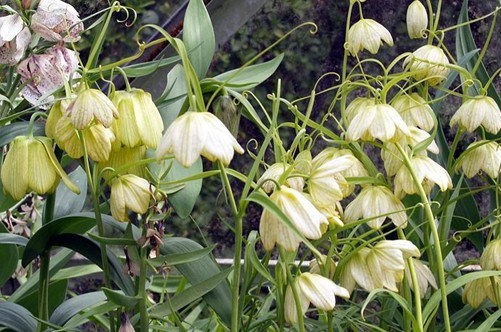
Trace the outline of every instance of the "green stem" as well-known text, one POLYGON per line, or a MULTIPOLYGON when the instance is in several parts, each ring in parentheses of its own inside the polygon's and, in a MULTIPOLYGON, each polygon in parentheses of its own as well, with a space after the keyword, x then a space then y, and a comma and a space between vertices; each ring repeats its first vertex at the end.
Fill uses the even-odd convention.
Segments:
MULTIPOLYGON (((146 279, 147 273, 147 266, 146 247, 140 247, 140 273, 138 283, 138 295, 140 299, 138 304, 140 313, 140 331, 149 331, 149 317, 147 309, 146 279)), ((143 226, 143 236, 145 236, 147 231, 147 226, 146 222, 143 226)))
POLYGON ((472 75, 475 75, 476 72, 482 63, 482 59, 483 59, 486 53, 492 39, 494 28, 496 25, 496 21, 498 10, 497 8, 494 12, 494 16, 491 25, 488 35, 486 40, 475 64, 471 72, 472 75))
MULTIPOLYGON (((290 270, 288 262, 286 265, 285 271, 286 269, 288 283, 291 287, 293 294, 297 312, 298 322, 299 331, 301 332, 305 332, 304 320, 303 315, 301 304, 301 300, 299 294, 299 290, 296 282, 295 281, 292 277, 290 270)), ((278 246, 280 257, 283 258, 287 257, 282 247, 278 246)))
POLYGON ((39 311, 38 317, 40 320, 37 327, 37 332, 41 332, 44 331, 46 326, 44 322, 48 322, 49 318, 48 299, 49 286, 49 282, 50 276, 49 277, 50 255, 50 250, 45 250, 41 255, 40 259, 41 265, 40 264, 39 283, 39 301, 38 305, 39 311))
POLYGON ((436 272, 438 276, 440 287, 441 299, 444 323, 446 332, 451 332, 451 326, 448 308, 447 295, 446 282, 440 238, 438 232, 430 202, 425 191, 412 166, 412 164, 407 154, 401 146, 397 142, 396 145, 403 158, 405 164, 411 174, 413 180, 418 190, 418 193, 422 202, 425 213, 425 217, 430 230, 431 230, 433 240, 436 262, 436 272))

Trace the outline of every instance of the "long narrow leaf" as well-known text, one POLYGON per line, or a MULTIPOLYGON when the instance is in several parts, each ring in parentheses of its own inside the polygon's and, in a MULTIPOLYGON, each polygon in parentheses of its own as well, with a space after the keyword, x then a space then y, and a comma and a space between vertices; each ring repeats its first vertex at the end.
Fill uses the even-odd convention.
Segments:
POLYGON ((36 321, 30 312, 23 307, 17 304, 8 302, 0 302, 0 326, 6 327, 14 331, 21 332, 35 332, 37 325, 36 321))

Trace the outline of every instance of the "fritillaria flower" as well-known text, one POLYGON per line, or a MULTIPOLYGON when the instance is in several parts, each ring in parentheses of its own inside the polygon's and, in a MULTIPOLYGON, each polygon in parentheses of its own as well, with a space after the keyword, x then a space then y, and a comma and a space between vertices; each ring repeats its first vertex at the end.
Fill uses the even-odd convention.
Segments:
POLYGON ((497 142, 481 140, 473 143, 466 149, 458 161, 457 168, 461 167, 465 175, 469 178, 471 178, 482 171, 488 174, 491 178, 496 179, 498 178, 501 167, 501 147, 497 142))
POLYGON ((356 97, 346 108, 345 113, 346 119, 348 124, 350 124, 353 119, 358 113, 362 112, 367 108, 375 105, 375 100, 372 98, 360 97, 356 97))
POLYGON ((483 126, 486 131, 493 134, 497 134, 501 128, 501 111, 494 99, 488 96, 479 96, 465 101, 452 117, 450 121, 450 125, 453 126, 457 124, 461 127, 466 129, 469 132, 474 132, 479 126, 483 126))
POLYGON ((111 101, 104 93, 97 89, 85 89, 80 91, 70 104, 66 110, 67 114, 71 119, 72 124, 76 129, 81 130, 95 123, 100 124, 106 128, 111 127, 114 118, 118 118, 119 116, 118 112, 115 106, 111 101))
MULTIPOLYGON (((281 186, 280 190, 277 190, 269 197, 287 217, 298 232, 308 239, 319 239, 328 224, 327 218, 320 212, 315 207, 301 192, 285 186, 281 186)), ((286 225, 271 211, 265 208, 261 216, 260 225, 260 234, 263 245, 266 250, 271 251, 274 247, 276 243, 280 245, 287 251, 294 251, 299 247, 300 239, 293 230, 286 225)))
POLYGON ((11 142, 9 150, 2 165, 1 174, 1 178, 5 191, 11 195, 14 199, 19 200, 32 191, 38 194, 53 193, 61 178, 72 191, 78 193, 79 189, 72 183, 64 172, 57 160, 52 149, 52 141, 46 137, 38 137, 18 136, 11 142))
POLYGON ((478 308, 487 298, 493 303, 500 305, 496 300, 496 290, 499 294, 501 291, 501 277, 496 276, 491 278, 480 278, 466 283, 465 288, 463 292, 462 299, 463 303, 467 303, 473 308, 478 308))
POLYGON ((365 110, 360 111, 353 119, 350 123, 347 130, 346 135, 347 140, 355 141, 361 139, 367 141, 373 141, 377 139, 381 140, 382 142, 395 141, 406 135, 410 135, 409 129, 398 112, 391 106, 387 104, 376 104, 372 106, 368 106, 365 110))
POLYGON ((21 77, 21 82, 28 84, 21 92, 24 98, 34 105, 41 102, 49 102, 53 100, 52 94, 57 90, 64 86, 77 69, 78 65, 78 61, 76 53, 60 45, 56 45, 42 54, 33 55, 19 63, 17 71, 21 77))
POLYGON ((409 126, 413 126, 418 127, 423 130, 428 131, 432 130, 434 126, 434 122, 433 111, 423 98, 416 93, 412 93, 408 95, 404 94, 399 96, 394 99, 391 104, 395 109, 401 116, 405 123, 409 126))
POLYGON ((188 111, 174 120, 165 133, 157 149, 156 153, 157 159, 161 159, 166 154, 172 153, 178 162, 185 167, 190 167, 198 158, 201 155, 212 161, 220 160, 225 166, 231 162, 235 151, 241 155, 244 151, 233 136, 221 121, 211 113, 207 112, 198 112, 188 111))
POLYGON ((389 31, 381 24, 371 19, 361 19, 350 27, 347 38, 348 40, 348 50, 353 57, 361 51, 365 49, 374 54, 378 53, 379 48, 384 42, 393 47, 393 40, 389 31))
MULTIPOLYGON (((336 304, 336 295, 346 299, 350 297, 349 293, 346 289, 335 284, 332 280, 317 274, 306 272, 296 278, 302 314, 304 315, 309 307, 310 303, 320 309, 327 311, 333 310, 336 304)), ((291 286, 287 286, 285 298, 285 319, 290 323, 296 323, 298 320, 296 303, 295 302, 291 286)))
MULTIPOLYGON (((434 289, 438 289, 435 278, 429 267, 419 260, 414 258, 411 258, 416 275, 417 280, 418 284, 420 297, 423 298, 429 286, 433 287, 434 289)), ((414 287, 407 260, 406 263, 405 274, 408 285, 414 292, 414 287)))
POLYGON ((110 207, 112 216, 119 221, 129 221, 128 212, 129 210, 139 214, 144 214, 148 209, 150 200, 154 189, 147 180, 132 174, 126 174, 115 177, 111 182, 110 207))
POLYGON ((327 264, 327 260, 329 261, 329 265, 328 278, 332 279, 335 273, 336 267, 336 262, 331 258, 329 258, 325 255, 321 255, 319 259, 314 259, 310 261, 309 266, 309 272, 313 274, 322 274, 322 268, 327 264), (320 265, 319 263, 320 260, 320 265))
POLYGON ((164 127, 162 119, 159 112, 152 99, 150 94, 140 89, 133 89, 130 91, 118 91, 113 94, 112 101, 118 110, 119 116, 117 120, 113 122, 113 130, 117 139, 114 144, 121 144, 130 148, 142 145, 152 148, 156 148, 161 138, 164 127))
POLYGON ((485 248, 480 259, 480 264, 483 270, 496 270, 501 271, 501 239, 495 239, 490 242, 485 248))
MULTIPOLYGON (((109 167, 116 170, 119 169, 121 174, 133 174, 142 177, 146 177, 146 171, 145 166, 138 162, 146 158, 146 153, 147 149, 146 146, 139 146, 134 148, 122 147, 117 150, 112 149, 110 153, 107 161, 101 162, 99 164, 100 169, 105 169, 103 168, 109 167), (130 165, 129 168, 125 166, 130 165)), ((107 179, 110 174, 108 171, 103 174, 103 178, 107 179)))
POLYGON ((36 12, 32 15, 31 28, 46 40, 56 42, 64 41, 65 42, 75 42, 79 40, 84 28, 78 13, 73 6, 60 0, 41 0, 38 5, 36 12))
POLYGON ((348 205, 345 211, 344 218, 346 222, 353 222, 361 218, 375 218, 368 221, 367 224, 374 229, 379 229, 382 225, 385 219, 388 218, 398 227, 406 227, 407 223, 407 217, 403 203, 386 187, 370 185, 363 188, 359 195, 348 205))
MULTIPOLYGON (((427 156, 419 155, 411 157, 411 165, 416 175, 418 181, 421 183, 426 194, 429 194, 434 185, 438 185, 441 191, 444 191, 452 188, 452 181, 447 171, 441 166, 427 156)), ((411 174, 406 165, 402 165, 396 174, 394 182, 395 188, 394 190, 397 197, 401 198, 408 194, 414 194, 418 193, 418 189, 413 179, 411 174)))
POLYGON ((263 183, 262 187, 265 192, 269 194, 274 191, 276 186, 275 181, 279 181, 279 180, 283 175, 286 171, 291 172, 290 176, 288 176, 284 183, 289 187, 302 192, 304 185, 304 181, 303 177, 292 174, 293 170, 290 169, 292 166, 286 163, 279 162, 272 165, 263 173, 258 182, 259 183, 263 183))
POLYGON ((21 60, 30 42, 31 36, 30 30, 24 23, 21 17, 17 14, 0 17, 0 64, 15 65, 21 60))
POLYGON ((414 0, 409 6, 407 10, 406 20, 407 24, 407 28, 410 39, 425 38, 425 31, 428 25, 428 17, 426 9, 422 3, 418 0, 414 0))
POLYGON ((424 45, 415 51, 404 61, 404 65, 410 64, 410 69, 413 73, 413 77, 417 80, 426 80, 433 86, 440 84, 447 76, 449 72, 449 68, 447 67, 450 63, 447 57, 441 48, 431 45, 424 45))

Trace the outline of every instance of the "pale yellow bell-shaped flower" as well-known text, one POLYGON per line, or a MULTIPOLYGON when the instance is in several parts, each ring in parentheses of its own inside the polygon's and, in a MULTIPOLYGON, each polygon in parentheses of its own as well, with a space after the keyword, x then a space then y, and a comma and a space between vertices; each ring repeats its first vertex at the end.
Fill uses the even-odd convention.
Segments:
POLYGON ((428 26, 428 16, 427 11, 423 4, 418 0, 414 0, 409 6, 407 10, 406 20, 408 33, 411 39, 425 38, 426 36, 425 31, 428 26))
MULTIPOLYGON (((99 164, 100 171, 101 170, 108 167, 118 171, 119 170, 120 174, 133 174, 143 178, 146 177, 146 170, 145 166, 138 163, 140 161, 146 159, 146 146, 138 146, 133 148, 122 147, 116 151, 112 149, 110 153, 107 161, 101 162, 99 164), (125 166, 130 165, 129 168, 125 166)), ((112 175, 111 172, 104 172, 103 176, 106 180, 112 175)))
POLYGON ((353 119, 358 113, 362 112, 367 108, 375 105, 375 100, 372 98, 361 97, 357 97, 352 101, 350 103, 346 108, 345 113, 347 124, 350 124, 353 119))
POLYGON ((363 247, 353 254, 350 257, 343 267, 340 274, 340 285, 349 291, 350 295, 355 288, 357 284, 364 289, 369 291, 377 288, 376 284, 366 262, 367 255, 370 253, 370 249, 366 247, 363 247))
MULTIPOLYGON (((429 267, 419 260, 414 258, 411 258, 415 272, 418 284, 419 292, 421 298, 425 298, 424 297, 429 286, 433 287, 434 289, 438 288, 435 278, 429 267)), ((410 288, 414 291, 414 287, 407 260, 405 263, 406 264, 405 273, 406 280, 410 288)))
POLYGON ((450 63, 447 57, 441 48, 431 45, 424 45, 415 51, 404 61, 404 65, 410 64, 410 69, 413 73, 413 77, 417 80, 425 80, 434 86, 440 84, 447 76, 449 72, 449 68, 447 67, 450 63))
POLYGON ((494 179, 498 178, 501 167, 501 148, 499 144, 493 141, 481 140, 470 144, 466 150, 462 154, 458 160, 456 170, 461 168, 466 176, 470 178, 483 171, 484 172, 494 179))
POLYGON ((375 104, 377 105, 370 106, 356 115, 350 123, 347 129, 346 135, 346 139, 350 141, 355 141, 361 139, 367 141, 374 141, 378 139, 383 142, 399 140, 402 136, 410 135, 409 129, 398 112, 391 106, 387 104, 375 104))
POLYGON ((483 270, 496 270, 501 271, 501 239, 495 239, 488 243, 483 252, 480 259, 480 264, 483 270))
POLYGON ((501 303, 497 303, 496 300, 495 291, 501 294, 501 277, 497 276, 490 278, 480 278, 466 283, 465 288, 463 292, 462 299, 463 303, 468 303, 473 309, 479 308, 484 301, 488 299, 494 304, 501 305, 501 303))
POLYGON ((462 128, 466 129, 469 132, 474 132, 481 125, 488 133, 497 134, 501 128, 501 111, 494 99, 488 96, 478 96, 464 102, 452 117, 450 121, 450 125, 453 126, 457 124, 462 128))
POLYGON ((381 24, 371 19, 364 19, 362 18, 350 27, 347 38, 348 46, 348 50, 353 57, 361 51, 365 49, 375 55, 378 51, 380 46, 382 46, 384 42, 390 46, 393 46, 393 40, 389 31, 381 24))
MULTIPOLYGON (((337 285, 330 279, 314 273, 306 272, 296 278, 301 306, 302 314, 304 315, 309 307, 310 303, 319 309, 326 311, 333 310, 336 304, 336 296, 342 297, 346 299, 350 297, 349 291, 342 287, 337 285)), ((285 320, 291 323, 296 323, 298 319, 296 306, 292 290, 289 284, 286 290, 285 301, 285 320)))
POLYGON ((276 186, 275 182, 278 182, 285 172, 289 172, 289 176, 285 179, 285 184, 289 187, 302 192, 304 185, 304 178, 294 173, 294 169, 292 169, 292 166, 286 163, 279 162, 271 165, 266 170, 262 175, 258 181, 258 183, 262 185, 263 190, 267 193, 271 193, 275 190, 276 186))
POLYGON ((433 111, 423 98, 416 93, 412 93, 410 94, 403 94, 395 98, 391 103, 391 104, 400 115, 407 125, 417 127, 426 131, 431 131, 434 126, 434 120, 433 111))
MULTIPOLYGON (((444 168, 427 156, 419 155, 411 157, 411 164, 418 180, 421 183, 426 194, 429 194, 434 185, 438 185, 441 191, 444 191, 452 188, 452 181, 449 174, 444 168)), ((418 193, 418 189, 413 179, 411 174, 406 166, 402 165, 396 174, 394 181, 394 190, 395 194, 398 198, 402 198, 407 194, 414 194, 418 193)))
POLYGON ((386 218, 388 218, 398 227, 406 228, 407 222, 407 215, 405 211, 405 206, 387 187, 381 186, 370 185, 363 188, 359 194, 345 209, 344 219, 347 223, 356 221, 361 218, 375 218, 368 221, 367 224, 374 229, 379 229, 382 225, 386 218))
MULTIPOLYGON (((300 192, 294 189, 282 185, 280 190, 275 190, 270 198, 287 217, 298 232, 308 239, 319 239, 322 235, 322 231, 328 223, 327 218, 300 192)), ((300 240, 296 233, 287 226, 272 212, 265 208, 261 216, 260 225, 260 235, 265 249, 269 251, 273 249, 276 243, 280 245, 287 251, 295 251, 298 247, 300 240)))
POLYGON ((120 144, 130 148, 142 145, 152 148, 157 148, 161 138, 164 127, 162 119, 159 112, 152 99, 150 94, 140 89, 133 89, 130 91, 116 91, 112 97, 112 101, 118 110, 119 116, 117 120, 113 122, 113 130, 116 136, 116 140, 114 144, 120 144))
POLYGON ((106 128, 111 127, 114 118, 118 118, 119 114, 115 106, 105 94, 99 90, 95 89, 85 89, 80 91, 67 108, 67 112, 71 119, 73 125, 76 129, 81 130, 94 123, 103 125, 106 128))
POLYGON ((14 199, 19 200, 32 191, 38 194, 44 194, 53 192, 56 188, 61 177, 70 190, 79 193, 78 187, 72 183, 58 162, 53 150, 52 139, 45 137, 38 137, 18 136, 11 142, 9 150, 2 165, 1 175, 4 191, 10 194, 14 199))
POLYGON ((324 154, 321 153, 313 159, 311 172, 308 181, 308 189, 312 199, 316 206, 326 206, 331 205, 343 198, 345 193, 349 191, 349 185, 345 178, 340 173, 350 168, 354 163, 352 157, 354 156, 344 156, 332 157, 332 154, 328 153, 324 154))
POLYGON ((147 180, 132 174, 126 174, 115 177, 111 182, 110 207, 112 216, 119 221, 129 221, 128 212, 129 210, 139 214, 144 214, 148 209, 150 200, 155 189, 147 180))
POLYGON ((156 153, 157 159, 161 159, 166 154, 172 153, 178 162, 185 167, 190 167, 201 155, 212 161, 220 160, 224 165, 228 165, 231 161, 235 152, 242 154, 244 151, 233 136, 221 121, 214 114, 207 112, 198 112, 188 111, 176 119, 167 129, 157 149, 156 153))

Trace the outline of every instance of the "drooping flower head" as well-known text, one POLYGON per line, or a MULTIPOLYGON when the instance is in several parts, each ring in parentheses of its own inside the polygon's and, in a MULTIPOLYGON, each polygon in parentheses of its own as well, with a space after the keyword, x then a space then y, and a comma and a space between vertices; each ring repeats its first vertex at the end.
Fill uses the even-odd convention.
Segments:
POLYGON ((152 196, 152 192, 154 190, 148 181, 133 174, 125 174, 114 178, 111 183, 110 206, 112 215, 116 220, 123 221, 129 220, 128 215, 128 210, 135 212, 139 214, 144 214, 148 209, 150 200, 152 196))
POLYGON ((32 15, 31 28, 46 40, 56 42, 62 41, 67 42, 75 42, 79 40, 84 28, 78 13, 73 6, 60 0, 41 0, 38 5, 36 12, 32 15))
POLYGON ((17 14, 0 17, 0 64, 14 65, 18 63, 22 58, 30 42, 31 36, 30 30, 24 23, 21 17, 17 14))
POLYGON ((418 127, 426 131, 430 131, 433 129, 434 125, 433 111, 423 98, 416 93, 408 94, 404 94, 397 97, 390 103, 401 116, 405 123, 409 126, 413 126, 418 127))
POLYGON ((494 99, 488 96, 478 96, 464 102, 452 117, 450 121, 450 125, 453 126, 457 124, 469 132, 474 132, 481 125, 488 133, 497 134, 501 128, 501 111, 494 99))
POLYGON ((72 124, 76 129, 81 130, 95 123, 100 124, 106 128, 111 127, 114 118, 118 118, 119 114, 115 106, 111 101, 104 93, 97 89, 82 89, 77 95, 68 107, 67 110, 67 115, 70 116, 72 124))
MULTIPOLYGON (((292 166, 286 163, 279 162, 272 165, 264 172, 258 181, 258 183, 263 183, 262 187, 265 192, 269 194, 275 190, 276 186, 274 181, 278 181, 283 175, 286 171, 292 172, 291 168, 292 166)), ((289 187, 302 192, 304 185, 304 181, 303 177, 291 174, 292 175, 285 180, 285 184, 289 187)))
POLYGON ((157 159, 161 159, 166 154, 172 153, 178 162, 185 167, 190 167, 201 155, 212 161, 220 160, 224 165, 228 165, 232 159, 235 151, 241 155, 244 151, 233 136, 220 120, 210 112, 198 112, 188 111, 176 119, 167 129, 157 149, 156 153, 157 159))
POLYGON ((351 26, 348 32, 348 50, 353 57, 361 51, 365 49, 375 55, 378 51, 380 46, 382 46, 384 42, 393 47, 393 40, 389 31, 381 24, 371 19, 363 19, 363 18, 351 26))
POLYGON ((447 57, 442 49, 436 46, 430 45, 424 45, 415 51, 404 61, 404 65, 410 64, 410 69, 413 73, 413 77, 417 80, 426 80, 433 86, 440 84, 447 76, 449 72, 449 68, 447 67, 450 63, 447 57))
MULTIPOLYGON (((439 288, 438 287, 435 278, 429 267, 419 260, 414 258, 411 258, 415 272, 418 284, 419 292, 421 298, 425 298, 424 297, 429 286, 435 289, 439 288)), ((409 266, 409 264, 406 260, 405 276, 410 289, 414 291, 414 286, 413 284, 409 266)))
POLYGON ((422 3, 418 0, 414 0, 409 6, 407 10, 406 20, 408 33, 410 38, 412 39, 425 38, 425 30, 428 25, 428 15, 426 9, 422 3))
POLYGON ((499 144, 493 141, 488 141, 482 140, 473 143, 465 150, 459 159, 456 169, 461 168, 466 176, 470 178, 483 171, 489 175, 492 179, 497 179, 501 170, 501 148, 499 144))

